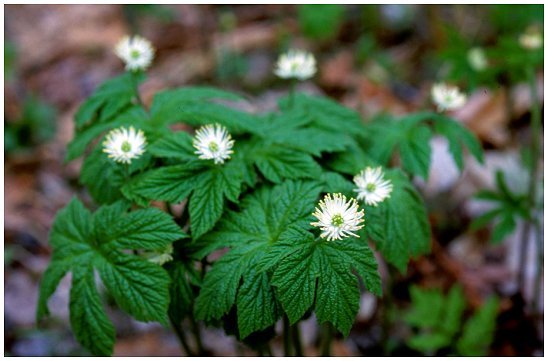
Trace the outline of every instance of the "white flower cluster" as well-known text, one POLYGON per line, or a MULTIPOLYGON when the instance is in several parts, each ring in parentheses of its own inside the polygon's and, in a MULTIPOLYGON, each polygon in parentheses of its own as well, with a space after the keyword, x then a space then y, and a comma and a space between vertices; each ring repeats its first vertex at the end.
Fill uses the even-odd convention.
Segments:
POLYGON ((328 241, 341 239, 345 237, 351 236, 360 237, 355 232, 363 227, 364 210, 359 211, 357 201, 352 198, 347 201, 346 196, 339 193, 325 195, 324 199, 319 202, 319 206, 313 214, 319 221, 310 224, 319 228, 322 232, 320 236, 327 239, 328 241))
POLYGON ((437 105, 438 111, 453 110, 457 109, 461 107, 465 104, 467 99, 465 94, 460 91, 458 87, 445 84, 446 83, 440 83, 433 85, 431 91, 431 95, 433 102, 437 105))
MULTIPOLYGON (((320 236, 328 241, 337 240, 350 236, 359 237, 355 232, 363 228, 364 211, 359 209, 357 201, 352 198, 347 201, 346 197, 339 193, 325 195, 324 199, 319 202, 319 209, 317 206, 313 215, 318 221, 310 223, 313 226, 319 227, 322 232, 320 236)), ((373 168, 367 167, 354 177, 354 182, 358 188, 353 190, 358 193, 357 200, 364 200, 366 205, 376 206, 381 202, 390 197, 393 187, 390 180, 385 180, 381 167, 373 168)))
POLYGON ((390 181, 384 179, 384 175, 381 167, 374 168, 368 167, 359 173, 359 174, 355 176, 353 180, 358 188, 353 190, 358 193, 357 200, 363 200, 368 205, 376 206, 385 199, 389 197, 393 187, 390 181))
POLYGON ((194 154, 198 154, 200 159, 213 159, 215 164, 222 164, 225 160, 230 158, 230 156, 233 152, 232 148, 234 144, 234 140, 231 137, 226 128, 218 124, 214 125, 210 124, 204 126, 197 130, 193 141, 193 145, 197 150, 194 154))
POLYGON ((108 157, 113 159, 115 162, 130 164, 132 160, 137 158, 144 153, 146 144, 146 139, 142 130, 137 131, 132 127, 127 128, 121 127, 120 128, 112 130, 108 133, 104 142, 103 143, 103 151, 108 154, 108 157))
POLYGON ((316 60, 312 54, 304 51, 296 50, 290 50, 286 53, 281 55, 278 60, 274 72, 278 77, 286 79, 293 78, 300 80, 305 80, 313 77, 317 70, 316 67, 316 60))
POLYGON ((126 65, 126 70, 134 71, 145 70, 149 67, 153 60, 155 51, 151 43, 146 39, 140 36, 136 35, 131 37, 127 36, 123 37, 118 43, 115 48, 116 55, 123 60, 126 65))

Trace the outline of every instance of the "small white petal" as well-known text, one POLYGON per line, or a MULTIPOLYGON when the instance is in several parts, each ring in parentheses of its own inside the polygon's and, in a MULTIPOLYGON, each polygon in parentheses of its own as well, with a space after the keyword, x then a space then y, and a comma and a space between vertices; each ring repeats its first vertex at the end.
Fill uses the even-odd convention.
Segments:
POLYGON ((146 139, 143 132, 140 130, 136 131, 132 126, 128 129, 121 127, 110 131, 107 135, 105 140, 103 143, 103 152, 107 153, 109 158, 112 158, 115 162, 130 164, 132 160, 137 158, 144 153, 146 144, 146 139))
POLYGON ((150 65, 154 57, 154 49, 150 42, 141 36, 136 35, 134 36, 124 36, 118 43, 115 48, 116 55, 123 60, 126 65, 126 70, 134 71, 147 69, 150 65))
POLYGON ((363 227, 364 210, 359 211, 357 201, 352 198, 348 201, 344 195, 337 193, 335 194, 329 194, 325 195, 324 199, 319 202, 319 209, 318 206, 313 214, 319 221, 310 223, 313 226, 319 227, 322 232, 320 235, 321 238, 327 238, 327 241, 338 240, 349 236, 360 237, 355 232, 363 227))
POLYGON ((316 61, 313 54, 298 50, 290 50, 286 53, 279 56, 274 72, 278 77, 286 79, 291 78, 295 78, 301 80, 305 80, 312 77, 316 72, 316 61))
POLYGON ((230 159, 230 156, 233 152, 232 148, 234 144, 234 140, 231 137, 226 128, 218 124, 214 125, 211 124, 203 126, 197 130, 193 140, 193 145, 196 150, 195 154, 198 154, 200 159, 213 159, 215 164, 222 164, 226 159, 230 159))
POLYGON ((448 85, 443 83, 439 83, 434 85, 431 90, 432 99, 437 106, 439 111, 450 110, 454 110, 459 108, 463 106, 466 102, 466 95, 460 91, 458 87, 448 85))
POLYGON ((358 188, 353 190, 358 193, 357 200, 363 200, 368 205, 376 206, 381 202, 390 197, 393 187, 390 180, 385 180, 381 167, 373 168, 367 167, 354 177, 353 181, 358 188))

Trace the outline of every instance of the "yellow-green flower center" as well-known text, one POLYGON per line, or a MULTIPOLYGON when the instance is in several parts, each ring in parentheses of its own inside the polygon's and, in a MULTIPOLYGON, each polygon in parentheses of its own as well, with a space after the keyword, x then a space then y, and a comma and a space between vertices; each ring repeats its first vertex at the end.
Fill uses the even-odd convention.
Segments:
POLYGON ((366 190, 369 192, 374 192, 376 189, 376 185, 373 183, 368 183, 366 186, 366 190))
POLYGON ((130 55, 132 59, 138 59, 140 55, 140 52, 137 50, 131 50, 130 55))
POLYGON ((219 147, 217 143, 213 141, 211 141, 208 146, 209 150, 213 152, 217 152, 219 149, 219 147))
POLYGON ((344 218, 339 214, 337 214, 332 217, 332 225, 339 227, 343 225, 344 223, 344 218))
POLYGON ((124 141, 122 144, 121 149, 123 152, 127 152, 131 151, 131 145, 128 141, 124 141))

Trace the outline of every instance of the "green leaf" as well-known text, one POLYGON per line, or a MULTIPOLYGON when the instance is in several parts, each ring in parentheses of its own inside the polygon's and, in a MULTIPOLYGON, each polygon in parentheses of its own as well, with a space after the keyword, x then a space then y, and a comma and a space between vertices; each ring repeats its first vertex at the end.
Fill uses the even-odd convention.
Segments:
POLYGON ((114 298, 118 306, 138 320, 146 322, 151 321, 158 321, 164 325, 168 325, 167 318, 167 311, 169 300, 169 278, 167 274, 163 269, 152 263, 140 258, 128 255, 118 253, 109 257, 99 258, 95 263, 101 277, 107 288, 114 298))
POLYGON ((496 320, 498 312, 498 300, 494 297, 492 297, 465 323, 462 335, 457 342, 457 349, 460 355, 465 356, 485 356, 492 342, 496 324, 496 320))
POLYGON ((142 199, 167 201, 165 202, 178 203, 189 196, 196 184, 198 177, 204 170, 207 165, 203 162, 195 161, 179 165, 169 166, 159 168, 148 171, 133 178, 122 187, 122 191, 127 198, 133 200, 142 205, 142 199))
POLYGON ((312 120, 313 125, 318 128, 340 134, 364 135, 365 129, 360 116, 356 111, 345 107, 333 100, 325 97, 314 96, 306 95, 302 93, 294 93, 293 96, 290 95, 279 100, 280 107, 284 112, 292 108, 307 114, 312 120))
POLYGON ((186 112, 184 110, 188 104, 201 103, 203 107, 207 100, 220 99, 233 100, 235 101, 243 99, 240 96, 234 93, 211 87, 186 87, 177 89, 163 91, 156 94, 153 100, 150 111, 151 115, 151 123, 158 125, 167 125, 176 122, 184 121, 186 112))
POLYGON ((406 323, 412 326, 416 326, 422 328, 431 328, 440 327, 439 323, 444 317, 444 297, 440 290, 436 289, 422 289, 413 285, 410 289, 410 295, 412 304, 412 308, 405 314, 404 319, 406 323))
POLYGON ((426 333, 412 336, 407 342, 408 346, 413 349, 424 353, 428 355, 429 354, 435 351, 448 346, 451 344, 451 338, 447 335, 443 333, 426 333))
POLYGON ((192 267, 182 263, 183 262, 170 262, 166 269, 170 275, 171 280, 170 287, 170 302, 168 314, 172 322, 180 323, 188 315, 192 313, 192 308, 194 300, 194 295, 191 284, 192 280, 191 272, 195 272, 192 267))
POLYGON ((61 280, 70 269, 70 264, 65 262, 58 262, 52 261, 44 273, 40 282, 39 298, 37 306, 36 319, 37 324, 44 316, 50 315, 47 305, 47 300, 52 296, 61 280))
POLYGON ((129 165, 120 164, 108 158, 107 154, 103 152, 102 146, 98 145, 84 161, 80 177, 80 182, 86 186, 93 199, 100 204, 110 204, 124 198, 120 189, 126 181, 126 173, 132 174, 147 167, 150 161, 150 154, 146 153, 139 158, 135 160, 129 165))
POLYGON ((140 175, 133 179, 122 188, 122 192, 129 198, 142 203, 142 199, 155 200, 160 200, 172 203, 177 203, 190 196, 189 208, 192 235, 195 240, 212 229, 221 216, 225 207, 225 199, 237 203, 243 181, 242 166, 241 162, 229 161, 225 164, 215 165, 211 164, 212 162, 200 160, 186 163, 182 165, 177 165, 158 168, 140 175))
POLYGON ((169 277, 164 269, 140 257, 121 252, 125 249, 133 250, 154 248, 158 246, 166 246, 184 235, 170 217, 157 210, 142 210, 125 214, 126 206, 121 202, 101 207, 93 216, 77 199, 73 199, 69 205, 59 212, 54 222, 50 236, 50 242, 53 248, 52 261, 44 278, 37 313, 38 318, 47 314, 47 300, 64 273, 71 271, 73 282, 70 305, 71 323, 77 339, 94 354, 102 355, 111 353, 114 340, 114 331, 103 310, 95 285, 95 269, 99 272, 101 279, 120 307, 137 319, 144 321, 158 321, 165 324, 169 300, 169 277))
POLYGON ((81 129, 95 120, 101 122, 109 121, 126 107, 130 106, 135 95, 135 87, 144 80, 144 74, 124 73, 124 74, 108 80, 99 87, 79 108, 75 116, 75 120, 77 129, 81 129))
POLYGON ((477 230, 483 227, 489 223, 497 217, 503 210, 499 208, 497 208, 490 211, 489 211, 478 217, 471 223, 470 228, 472 230, 477 230))
POLYGON ((393 190, 389 198, 385 200, 376 207, 370 206, 365 207, 368 223, 364 228, 386 260, 398 268, 401 272, 405 272, 409 259, 430 252, 430 229, 426 210, 423 202, 419 195, 408 179, 400 170, 386 170, 385 177, 393 183, 393 190))
POLYGON ((444 321, 439 324, 440 327, 448 336, 452 337, 457 334, 461 327, 463 315, 466 308, 466 299, 461 286, 459 285, 454 285, 450 290, 445 300, 444 311, 444 321))
POLYGON ((281 317, 281 313, 267 274, 266 272, 259 272, 254 269, 243 277, 243 282, 238 292, 237 299, 237 308, 239 336, 243 339, 253 332, 264 329, 273 324, 281 317))
POLYGON ((67 147, 67 152, 65 156, 65 161, 70 161, 79 157, 84 153, 88 145, 95 139, 105 132, 118 127, 123 126, 127 127, 132 126, 143 130, 146 126, 147 113, 140 107, 134 106, 126 109, 117 114, 115 118, 110 121, 94 123, 82 129, 77 129, 74 137, 67 147))
POLYGON ((379 163, 363 150, 359 144, 355 142, 351 142, 351 144, 347 147, 345 151, 332 155, 328 163, 329 167, 338 172, 348 174, 353 176, 357 174, 362 170, 368 166, 374 167, 375 166, 387 164, 388 160, 384 163, 379 163))
POLYGON ((214 319, 219 319, 230 310, 235 301, 241 278, 244 272, 250 270, 249 263, 256 255, 255 253, 263 246, 251 245, 247 244, 233 249, 216 262, 212 268, 206 275, 204 282, 196 301, 195 315, 199 319, 206 321, 214 319))
POLYGON ((299 26, 304 35, 313 39, 319 40, 323 40, 331 38, 337 33, 344 18, 345 7, 338 4, 300 4, 298 10, 299 26))
POLYGON ((170 133, 159 139, 150 146, 149 150, 151 154, 157 157, 171 158, 188 161, 196 159, 195 150, 192 144, 192 137, 188 132, 180 132, 170 133))
POLYGON ((320 175, 321 169, 311 156, 305 153, 294 151, 281 146, 271 145, 270 146, 256 147, 253 152, 253 158, 257 167, 264 176, 273 183, 280 183, 286 179, 316 178, 320 175))
POLYGON ((76 338, 80 344, 97 356, 107 356, 112 354, 114 345, 115 335, 114 327, 108 318, 101 304, 100 298, 96 288, 94 273, 92 267, 88 265, 76 265, 73 269, 73 273, 72 284, 70 292, 70 316, 71 326, 76 338))
POLYGON ((265 285, 265 269, 259 267, 263 258, 267 256, 267 251, 272 245, 294 241, 295 229, 308 229, 312 212, 320 191, 320 186, 316 182, 288 181, 272 188, 262 187, 240 201, 241 212, 229 211, 213 232, 205 236, 209 243, 223 244, 233 248, 217 261, 206 275, 203 286, 196 301, 196 317, 207 321, 220 318, 227 313, 235 302, 240 305, 237 309, 241 337, 270 326, 279 316, 271 297, 271 291, 265 285), (254 293, 261 295, 261 297, 250 297, 254 293), (240 284, 243 276, 244 282, 240 284))
POLYGON ((212 103, 202 103, 187 103, 182 106, 180 110, 182 114, 182 120, 187 124, 194 126, 198 126, 216 123, 220 124, 226 127, 231 134, 254 133, 258 132, 257 124, 259 121, 258 117, 246 112, 240 111, 222 104, 212 103))
POLYGON ((491 243, 499 243, 515 230, 516 226, 516 222, 515 221, 513 212, 506 211, 501 214, 500 221, 496 225, 493 230, 491 238, 491 243))
POLYGON ((241 190, 241 185, 243 181, 241 173, 234 164, 230 163, 223 166, 218 166, 205 173, 196 180, 196 185, 189 204, 191 227, 193 238, 198 238, 207 232, 212 229, 223 213, 224 207, 224 199, 226 198, 234 202, 238 202, 238 198, 241 190))
POLYGON ((449 150, 458 168, 462 171, 464 165, 463 162, 463 148, 466 146, 478 162, 483 163, 483 151, 480 143, 474 135, 457 121, 441 114, 437 114, 434 120, 434 128, 436 132, 441 134, 446 137, 449 143, 449 150))
POLYGON ((272 277, 272 283, 276 288, 278 297, 291 323, 296 323, 313 304, 320 323, 331 322, 343 335, 348 335, 358 311, 360 294, 358 284, 358 278, 352 273, 353 269, 362 278, 367 289, 380 296, 381 292, 380 276, 377 271, 377 265, 374 255, 364 242, 354 239, 347 239, 343 242, 336 242, 316 241, 312 238, 304 239, 289 248, 278 262, 272 277))
POLYGON ((429 170, 431 158, 431 150, 429 142, 432 134, 430 130, 427 126, 417 126, 410 129, 403 140, 399 145, 400 156, 402 161, 403 168, 413 174, 421 176, 424 180, 428 179, 429 170))
POLYGON ((343 134, 334 136, 332 132, 325 130, 313 128, 297 128, 290 126, 280 125, 273 129, 269 129, 264 135, 265 139, 273 143, 286 146, 316 156, 320 156, 322 152, 327 152, 331 153, 345 150, 346 146, 350 145, 352 140, 349 136, 343 134))

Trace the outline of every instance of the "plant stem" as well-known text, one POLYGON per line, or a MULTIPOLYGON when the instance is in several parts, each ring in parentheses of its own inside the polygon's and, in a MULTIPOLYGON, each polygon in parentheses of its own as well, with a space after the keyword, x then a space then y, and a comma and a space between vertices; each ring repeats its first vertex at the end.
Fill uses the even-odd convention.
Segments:
POLYGON ((393 305, 392 293, 392 289, 395 272, 393 270, 392 266, 387 265, 388 272, 388 276, 385 285, 385 289, 382 302, 382 329, 381 342, 383 350, 385 356, 388 356, 389 352, 389 348, 390 324, 390 312, 393 305))
POLYGON ((303 356, 302 343, 301 345, 300 333, 299 324, 297 323, 292 326, 291 327, 291 334, 293 342, 293 346, 295 351, 295 356, 303 357, 301 356, 303 356))
POLYGON ((292 356, 291 337, 291 329, 288 317, 284 313, 283 320, 283 338, 284 356, 292 356))
POLYGON ((182 348, 186 355, 191 357, 195 355, 194 354, 190 348, 188 344, 180 323, 179 322, 175 322, 174 320, 170 318, 170 322, 178 338, 182 348))
POLYGON ((190 320, 193 332, 195 338, 195 342, 198 350, 198 355, 203 357, 206 353, 202 343, 200 330, 198 325, 192 314, 189 318, 190 320))
POLYGON ((541 312, 539 305, 540 292, 543 279, 543 267, 544 261, 542 231, 540 223, 537 220, 535 223, 535 236, 537 247, 537 264, 535 280, 533 298, 533 312, 541 312))
POLYGON ((138 73, 136 72, 131 72, 131 79, 134 90, 134 93, 138 104, 146 111, 147 111, 147 109, 140 95, 138 85, 137 79, 138 73))
POLYGON ((322 325, 322 333, 321 352, 320 356, 325 357, 330 356, 331 350, 331 346, 333 335, 333 330, 331 324, 327 322, 322 325))
POLYGON ((295 92, 296 84, 296 79, 291 79, 290 83, 289 100, 289 107, 292 108, 294 107, 295 101, 295 96, 296 90, 295 92))
POLYGON ((536 203, 535 205, 537 185, 536 183, 538 176, 538 162, 540 154, 539 149, 539 137, 541 130, 540 106, 538 101, 536 77, 534 69, 531 65, 527 70, 528 77, 531 95, 532 106, 531 113, 531 159, 529 173, 530 177, 529 182, 528 204, 530 217, 525 222, 521 238, 521 244, 519 257, 518 280, 518 287, 524 293, 525 281, 525 270, 527 258, 527 251, 529 243, 531 226, 534 221, 536 203))

